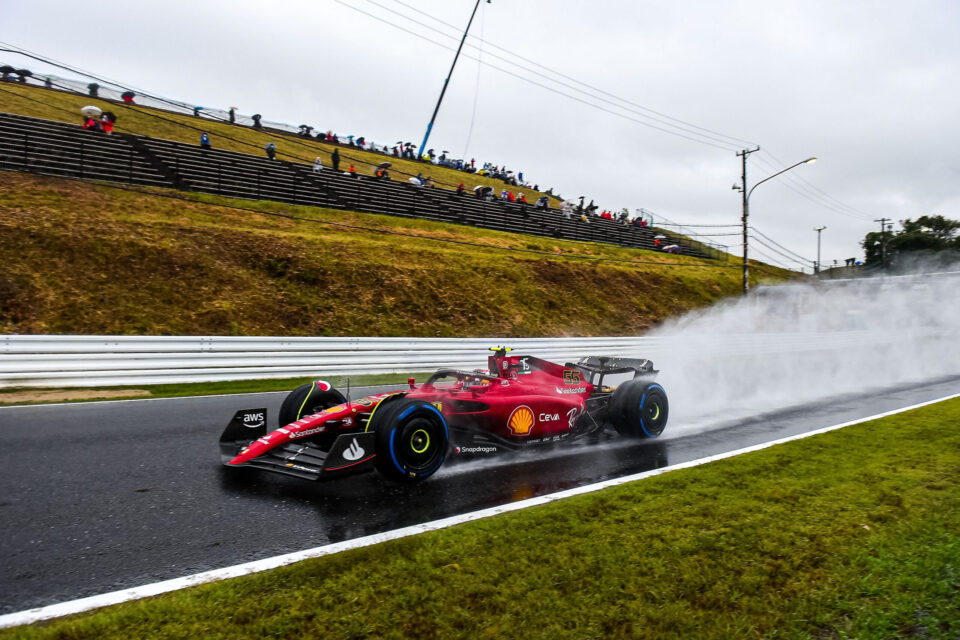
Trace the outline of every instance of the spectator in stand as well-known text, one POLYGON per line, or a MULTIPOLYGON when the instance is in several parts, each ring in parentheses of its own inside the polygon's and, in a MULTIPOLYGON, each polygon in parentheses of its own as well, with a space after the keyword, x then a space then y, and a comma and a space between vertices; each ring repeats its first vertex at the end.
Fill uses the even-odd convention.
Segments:
POLYGON ((212 148, 208 132, 204 131, 200 138, 200 144, 201 148, 205 150, 209 150, 212 148))
POLYGON ((527 204, 527 201, 523 192, 519 192, 517 198, 518 203, 527 204))
POLYGON ((520 184, 522 184, 524 180, 523 173, 521 170, 517 175, 517 179, 520 184))
POLYGON ((264 147, 267 156, 270 160, 274 160, 276 155, 276 145, 272 142, 268 142, 264 147))
POLYGON ((313 168, 313 172, 317 173, 321 172, 323 167, 322 162, 321 156, 317 156, 314 163, 313 168))
POLYGON ((534 186, 532 187, 534 191, 539 191, 539 186, 538 184, 534 184, 534 186))
POLYGON ((458 186, 456 192, 458 196, 463 196, 465 192, 465 186, 463 182, 460 182, 458 186))
POLYGON ((348 168, 347 173, 352 177, 357 177, 357 173, 354 165, 351 163, 348 168))
POLYGON ((420 186, 423 186, 425 184, 425 180, 423 176, 422 177, 422 172, 418 172, 417 176, 415 178, 419 183, 420 186))
POLYGON ((100 122, 96 118, 88 117, 84 120, 83 129, 87 130, 96 131, 100 131, 100 122))
POLYGON ((126 91, 120 96, 125 104, 135 104, 134 100, 135 96, 135 93, 131 91, 126 91))
POLYGON ((337 172, 339 171, 340 160, 340 156, 338 151, 339 150, 335 149, 331 157, 332 166, 334 171, 337 172))
POLYGON ((234 124, 236 119, 235 115, 236 111, 236 107, 230 107, 228 114, 229 122, 230 124, 234 124))
POLYGON ((507 190, 503 189, 500 194, 500 200, 505 202, 508 198, 507 197, 507 190))
POLYGON ((90 97, 94 97, 94 98, 98 97, 98 93, 99 85, 95 82, 87 85, 90 97))
POLYGON ((659 248, 661 244, 661 238, 657 237, 655 237, 654 242, 654 249, 659 249, 659 248))
POLYGON ((110 116, 113 115, 105 112, 101 116, 100 120, 102 131, 109 135, 112 135, 113 127, 114 123, 110 116))
POLYGON ((509 202, 514 203, 515 201, 515 197, 513 193, 509 191, 507 193, 507 198, 509 202))
POLYGON ((475 159, 473 158, 471 158, 470 163, 471 168, 474 168, 475 166, 475 159))
POLYGON ((200 117, 200 111, 204 108, 201 106, 194 106, 193 109, 193 113, 194 117, 200 117))
POLYGON ((262 118, 261 114, 253 114, 251 117, 253 123, 252 127, 256 129, 262 129, 261 121, 261 117, 262 118))
MULTIPOLYGON (((537 201, 535 207, 541 209, 545 210, 549 208, 548 196, 541 196, 537 201)), ((569 211, 565 210, 565 214, 569 219, 569 211)))
POLYGON ((53 85, 52 78, 48 76, 46 78, 45 76, 44 84, 45 88, 49 89, 53 89, 53 85))

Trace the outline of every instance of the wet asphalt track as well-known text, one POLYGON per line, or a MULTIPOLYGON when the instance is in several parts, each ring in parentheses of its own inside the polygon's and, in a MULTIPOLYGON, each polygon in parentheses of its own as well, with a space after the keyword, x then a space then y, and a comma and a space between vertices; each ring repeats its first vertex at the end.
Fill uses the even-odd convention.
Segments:
POLYGON ((374 473, 314 484, 254 470, 224 469, 219 463, 217 436, 237 409, 267 406, 274 421, 283 393, 235 396, 0 408, 0 539, 3 551, 0 567, 0 613, 8 613, 204 571, 410 525, 707 456, 827 426, 960 392, 960 377, 927 384, 839 398, 810 407, 793 408, 721 426, 697 434, 669 438, 671 423, 661 440, 630 443, 614 440, 594 446, 583 445, 539 455, 527 454, 448 465, 427 482, 411 486, 393 485, 374 473))

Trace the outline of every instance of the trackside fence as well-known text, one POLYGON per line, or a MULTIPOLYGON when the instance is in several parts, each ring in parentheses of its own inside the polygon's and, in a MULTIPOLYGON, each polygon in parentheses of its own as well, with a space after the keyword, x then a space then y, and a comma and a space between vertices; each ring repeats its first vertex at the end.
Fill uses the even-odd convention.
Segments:
POLYGON ((668 336, 512 339, 406 338, 340 338, 100 336, 0 335, 0 388, 29 387, 83 387, 121 385, 141 385, 274 378, 416 372, 445 367, 471 369, 485 366, 489 347, 505 343, 518 352, 560 362, 571 361, 586 355, 605 355, 656 359, 681 352, 695 352, 698 357, 723 357, 756 352, 800 352, 879 344, 891 338, 880 331, 821 332, 703 336, 668 336))

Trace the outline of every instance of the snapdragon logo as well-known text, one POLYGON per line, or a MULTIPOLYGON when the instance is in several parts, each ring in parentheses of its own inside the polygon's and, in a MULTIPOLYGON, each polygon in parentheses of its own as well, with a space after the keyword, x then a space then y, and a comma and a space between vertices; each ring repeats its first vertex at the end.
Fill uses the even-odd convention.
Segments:
POLYGON ((457 454, 466 453, 466 454, 483 453, 481 454, 496 453, 498 448, 492 446, 475 446, 471 447, 456 447, 455 450, 457 454))

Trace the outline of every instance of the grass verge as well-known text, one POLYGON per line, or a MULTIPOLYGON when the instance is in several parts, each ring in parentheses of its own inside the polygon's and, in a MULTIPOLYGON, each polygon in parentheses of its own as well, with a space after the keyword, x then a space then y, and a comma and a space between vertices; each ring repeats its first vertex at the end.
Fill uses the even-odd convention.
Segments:
MULTIPOLYGON (((637 335, 664 319, 740 292, 739 270, 736 265, 594 243, 576 243, 389 216, 203 196, 188 200, 170 198, 171 191, 135 192, 59 179, 0 172, 0 333, 74 334, 484 337, 598 335, 637 335), (244 204, 264 213, 236 209, 244 204)), ((761 272, 775 279, 786 272, 768 269, 761 272)))
POLYGON ((170 637, 483 638, 569 637, 584 638, 956 638, 960 633, 960 467, 960 400, 953 400, 762 451, 519 512, 293 565, 279 570, 190 589, 51 622, 1 632, 0 638, 166 638, 170 637))
POLYGON ((318 378, 326 380, 345 393, 348 379, 351 387, 399 384, 406 383, 408 378, 413 377, 422 382, 429 376, 430 372, 414 373, 396 373, 347 376, 338 375, 275 379, 266 379, 155 385, 134 385, 90 388, 84 387, 71 387, 56 389, 16 388, 0 390, 0 406, 68 402, 81 402, 125 397, 158 398, 288 391, 318 378), (135 395, 123 392, 140 392, 135 395))

